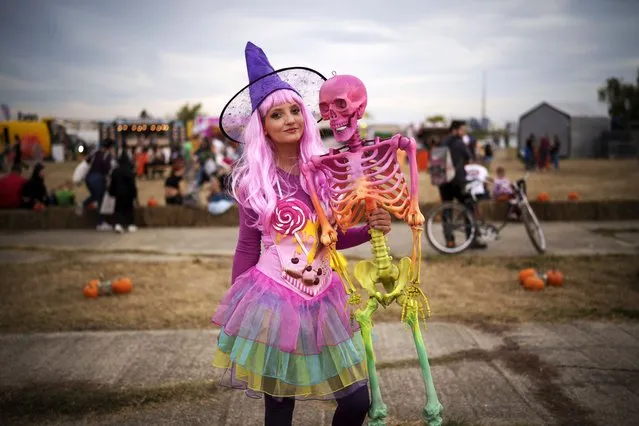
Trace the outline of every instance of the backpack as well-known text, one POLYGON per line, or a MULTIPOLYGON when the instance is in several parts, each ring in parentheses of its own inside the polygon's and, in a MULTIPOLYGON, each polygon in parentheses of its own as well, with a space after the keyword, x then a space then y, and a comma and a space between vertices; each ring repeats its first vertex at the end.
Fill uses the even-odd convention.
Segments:
POLYGON ((435 186, 439 186, 450 182, 454 179, 456 172, 451 156, 449 147, 445 145, 434 147, 431 150, 429 165, 429 172, 431 179, 431 184, 435 186))

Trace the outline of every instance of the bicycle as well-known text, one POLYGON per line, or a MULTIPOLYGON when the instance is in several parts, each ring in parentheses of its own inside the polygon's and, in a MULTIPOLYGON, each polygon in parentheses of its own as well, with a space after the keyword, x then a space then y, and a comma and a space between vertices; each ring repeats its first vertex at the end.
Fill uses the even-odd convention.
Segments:
MULTIPOLYGON (((445 202, 428 213, 426 224, 426 237, 431 246, 440 253, 447 254, 458 254, 468 249, 475 240, 478 233, 481 238, 485 242, 495 241, 499 239, 499 234, 511 221, 513 215, 520 216, 530 240, 537 252, 542 255, 547 249, 544 232, 528 200, 526 192, 526 181, 528 177, 528 172, 522 178, 516 181, 512 186, 514 197, 509 204, 506 215, 502 223, 498 227, 483 220, 477 220, 473 211, 466 205, 453 202, 445 202), (465 240, 460 244, 454 244, 454 234, 455 230, 463 230, 465 240), (441 228, 445 237, 449 236, 442 245, 436 237, 437 228, 441 228), (450 243, 450 235, 453 235, 453 244, 450 243)), ((466 184, 467 193, 473 181, 466 184)), ((474 195, 469 195, 476 204, 477 200, 474 195)))

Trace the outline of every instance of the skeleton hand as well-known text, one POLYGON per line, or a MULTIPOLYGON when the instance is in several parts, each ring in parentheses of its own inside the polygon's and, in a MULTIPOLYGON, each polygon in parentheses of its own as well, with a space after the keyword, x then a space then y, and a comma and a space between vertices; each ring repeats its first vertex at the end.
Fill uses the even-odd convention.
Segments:
POLYGON ((337 240, 337 233, 333 227, 329 225, 326 225, 328 226, 322 228, 322 231, 320 239, 321 243, 325 246, 328 247, 334 244, 336 244, 337 240))
POLYGON ((425 219, 418 206, 410 206, 407 213, 406 220, 409 226, 422 226, 425 220, 425 219))

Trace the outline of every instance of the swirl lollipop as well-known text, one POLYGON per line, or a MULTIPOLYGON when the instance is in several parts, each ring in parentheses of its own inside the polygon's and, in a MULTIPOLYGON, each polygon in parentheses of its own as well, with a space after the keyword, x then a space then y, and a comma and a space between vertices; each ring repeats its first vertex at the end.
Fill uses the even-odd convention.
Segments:
POLYGON ((276 231, 285 235, 290 235, 302 230, 311 214, 311 212, 308 206, 299 200, 298 199, 287 199, 278 201, 275 211, 274 227, 276 231))

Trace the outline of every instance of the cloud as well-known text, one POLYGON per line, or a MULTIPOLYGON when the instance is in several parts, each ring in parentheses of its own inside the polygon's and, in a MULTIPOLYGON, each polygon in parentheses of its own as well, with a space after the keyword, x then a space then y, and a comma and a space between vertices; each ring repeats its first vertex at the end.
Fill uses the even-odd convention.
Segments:
POLYGON ((521 0, 451 1, 434 6, 429 2, 413 2, 370 0, 366 2, 324 2, 321 9, 315 4, 301 4, 292 9, 288 2, 245 2, 218 7, 207 1, 187 2, 176 8, 172 2, 133 2, 115 1, 109 4, 65 1, 41 4, 39 9, 27 2, 12 6, 12 18, 0 27, 0 46, 5 60, 0 64, 0 101, 49 114, 100 118, 125 114, 137 114, 143 107, 159 115, 172 113, 184 102, 202 101, 207 112, 218 113, 226 101, 247 82, 243 51, 247 39, 263 47, 275 67, 296 65, 313 67, 328 76, 333 71, 358 75, 368 87, 370 112, 382 122, 409 122, 437 112, 459 116, 479 115, 482 70, 487 70, 489 115, 496 120, 513 119, 539 101, 560 96, 566 101, 585 102, 597 107, 596 88, 607 76, 618 75, 634 82, 639 61, 632 37, 636 30, 639 8, 622 1, 609 1, 605 7, 593 0, 550 0, 533 3, 521 0))

